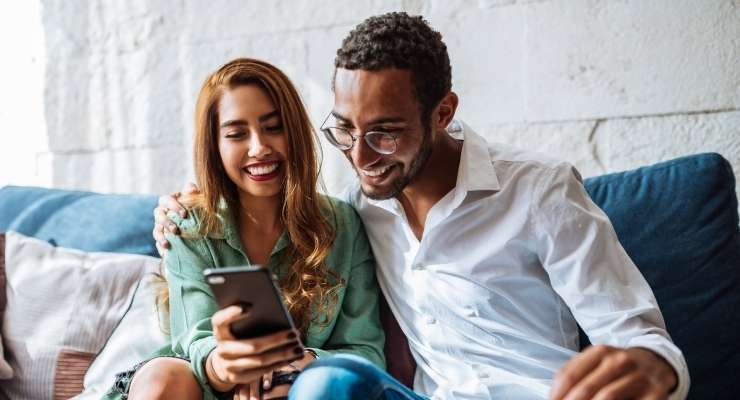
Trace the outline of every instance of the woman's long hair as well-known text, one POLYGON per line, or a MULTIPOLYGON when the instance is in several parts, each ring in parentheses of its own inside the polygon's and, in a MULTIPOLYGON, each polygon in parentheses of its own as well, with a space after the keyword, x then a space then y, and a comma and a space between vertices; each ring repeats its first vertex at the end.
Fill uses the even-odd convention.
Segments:
MULTIPOLYGON (((335 229, 330 220, 336 218, 331 205, 317 190, 319 167, 315 132, 297 91, 286 75, 274 66, 256 59, 240 58, 227 63, 207 78, 201 88, 196 106, 194 148, 194 167, 200 194, 183 199, 183 204, 196 209, 201 220, 199 235, 221 232, 220 214, 222 198, 233 212, 240 208, 237 186, 230 180, 223 166, 218 147, 218 104, 224 92, 242 85, 257 85, 267 93, 280 115, 288 144, 287 165, 283 189, 281 195, 283 201, 280 219, 289 241, 282 262, 290 264, 279 283, 287 306, 298 329, 305 334, 311 321, 326 325, 335 311, 338 290, 344 283, 338 275, 326 267, 325 262, 335 238, 335 229)), ((233 218, 242 213, 234 212, 233 218)))

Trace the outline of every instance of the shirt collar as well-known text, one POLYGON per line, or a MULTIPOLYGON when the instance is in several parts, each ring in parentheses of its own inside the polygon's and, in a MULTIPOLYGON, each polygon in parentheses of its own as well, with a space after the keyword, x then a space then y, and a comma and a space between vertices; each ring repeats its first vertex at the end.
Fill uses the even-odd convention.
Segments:
POLYGON ((464 139, 456 186, 456 189, 461 189, 466 192, 479 191, 497 191, 501 188, 495 171, 487 143, 484 138, 475 133, 467 124, 463 123, 463 137, 464 139))

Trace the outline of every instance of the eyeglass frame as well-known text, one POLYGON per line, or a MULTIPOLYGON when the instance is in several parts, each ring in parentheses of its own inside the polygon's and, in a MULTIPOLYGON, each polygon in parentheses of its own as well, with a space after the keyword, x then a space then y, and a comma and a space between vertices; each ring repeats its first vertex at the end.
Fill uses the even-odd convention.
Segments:
POLYGON ((356 136, 352 134, 350 130, 346 128, 334 126, 330 126, 328 127, 324 126, 332 115, 331 111, 321 125, 319 129, 331 144, 342 151, 347 151, 352 149, 359 138, 362 137, 367 145, 374 151, 380 154, 387 155, 395 153, 398 149, 398 145, 396 139, 400 136, 396 133, 378 131, 367 131, 356 136), (390 137, 393 142, 393 150, 389 152, 383 151, 376 149, 374 145, 366 138, 381 134, 384 137, 390 137), (352 141, 352 144, 345 148, 345 146, 341 145, 334 136, 334 134, 329 130, 334 129, 346 132, 352 141))

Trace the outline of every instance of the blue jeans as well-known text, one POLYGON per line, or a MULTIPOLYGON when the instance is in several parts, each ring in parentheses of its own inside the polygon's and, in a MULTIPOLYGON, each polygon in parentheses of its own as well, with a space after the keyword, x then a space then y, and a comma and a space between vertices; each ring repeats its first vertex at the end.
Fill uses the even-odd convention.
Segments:
POLYGON ((399 382, 387 373, 363 358, 352 355, 339 355, 318 360, 307 367, 300 375, 289 391, 289 399, 298 400, 317 400, 321 399, 344 400, 355 399, 382 400, 428 400, 428 398, 415 393, 399 382))

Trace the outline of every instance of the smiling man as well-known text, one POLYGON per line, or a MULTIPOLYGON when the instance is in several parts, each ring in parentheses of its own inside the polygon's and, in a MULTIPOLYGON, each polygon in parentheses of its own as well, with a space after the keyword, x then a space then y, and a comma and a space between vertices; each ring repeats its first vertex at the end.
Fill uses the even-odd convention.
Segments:
MULTIPOLYGON (((451 67, 443 38, 420 17, 395 12, 366 19, 351 32, 337 52, 333 82, 335 105, 320 128, 330 142, 345 154, 358 176, 358 184, 345 195, 361 215, 376 257, 378 282, 407 339, 417 367, 412 391, 370 363, 356 357, 338 356, 319 360, 301 374, 291 390, 292 399, 420 399, 433 398, 456 399, 641 399, 686 398, 690 381, 684 357, 670 339, 652 291, 619 242, 607 216, 589 199, 577 171, 571 165, 541 155, 487 142, 467 126, 453 119, 460 99, 451 89, 451 67), (579 353, 578 324, 595 345, 579 353)), ((173 198, 162 203, 175 207, 173 198)))
POLYGON ((690 380, 684 358, 667 333, 653 293, 620 244, 607 217, 588 197, 577 172, 571 165, 528 152, 489 143, 454 118, 459 99, 451 89, 451 69, 445 44, 421 17, 392 13, 367 19, 351 32, 337 52, 333 82, 335 105, 321 128, 331 143, 344 152, 358 176, 358 186, 346 195, 364 221, 378 264, 378 277, 382 290, 408 341, 417 366, 413 393, 365 361, 342 358, 321 360, 306 371, 293 388, 296 398, 444 398, 453 399, 522 398, 582 399, 599 398, 685 398, 690 380), (578 323, 596 345, 578 354, 578 323))

